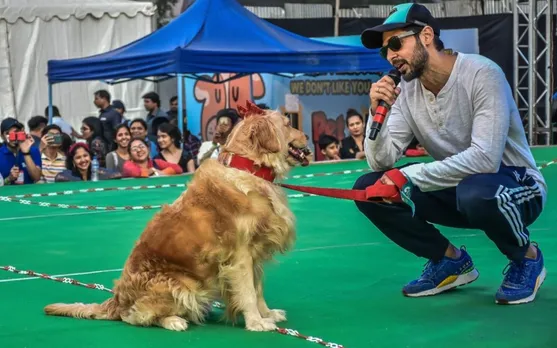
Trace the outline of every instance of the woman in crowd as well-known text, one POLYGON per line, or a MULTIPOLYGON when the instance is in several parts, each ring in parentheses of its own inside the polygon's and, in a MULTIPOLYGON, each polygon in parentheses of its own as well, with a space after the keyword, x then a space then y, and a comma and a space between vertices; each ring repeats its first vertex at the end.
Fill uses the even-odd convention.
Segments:
POLYGON ((104 135, 102 123, 98 117, 91 116, 86 118, 82 122, 82 128, 81 126, 82 137, 85 139, 88 146, 91 151, 97 158, 99 162, 101 167, 106 167, 106 156, 109 151, 109 147, 108 143, 104 138, 103 133, 104 135))
POLYGON ((122 124, 117 126, 115 130, 115 137, 114 141, 117 147, 115 151, 108 153, 106 157, 106 167, 111 170, 122 173, 123 169, 124 162, 130 159, 128 148, 131 139, 131 135, 130 130, 126 124, 122 124))
POLYGON ((149 147, 150 155, 151 158, 154 158, 158 153, 157 147, 155 143, 149 140, 147 136, 147 129, 148 125, 147 125, 146 121, 140 118, 132 120, 129 124, 130 130, 132 138, 145 138, 147 143, 149 147))
MULTIPOLYGON (((76 143, 71 146, 66 157, 66 167, 67 169, 57 174, 55 178, 55 182, 82 181, 91 181, 91 165, 93 154, 86 143, 81 143, 76 143)), ((121 173, 114 172, 100 166, 98 174, 99 180, 116 179, 121 177, 121 173)))
POLYGON ((159 149, 159 152, 154 159, 160 159, 169 163, 178 164, 181 168, 183 173, 195 171, 195 163, 190 152, 181 149, 181 135, 178 127, 170 123, 163 123, 158 127, 157 134, 157 141, 159 149))
POLYGON ((347 112, 346 125, 349 131, 350 135, 341 141, 340 156, 343 159, 365 159, 365 154, 363 146, 365 133, 364 126, 364 120, 361 114, 359 114, 355 109, 349 109, 347 112))
POLYGON ((161 159, 157 159, 151 160, 149 154, 149 145, 147 141, 144 137, 139 138, 133 138, 129 143, 128 148, 130 159, 124 163, 122 174, 125 177, 135 177, 133 178, 156 176, 182 174, 182 169, 179 165, 167 162, 161 159))
MULTIPOLYGON (((182 142, 183 144, 182 149, 190 153, 195 163, 197 169, 197 162, 196 160, 202 143, 199 138, 192 134, 188 128, 187 118, 184 112, 183 123, 183 131, 182 142)), ((171 119, 170 123, 177 126, 177 121, 178 123, 177 116, 171 119)))

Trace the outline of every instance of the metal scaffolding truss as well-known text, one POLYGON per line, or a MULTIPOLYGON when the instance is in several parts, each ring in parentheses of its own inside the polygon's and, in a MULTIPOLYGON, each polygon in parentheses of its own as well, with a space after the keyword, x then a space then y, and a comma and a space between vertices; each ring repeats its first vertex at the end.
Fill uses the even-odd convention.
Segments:
POLYGON ((551 107, 553 88, 553 0, 533 0, 525 1, 511 0, 509 4, 512 8, 514 21, 514 96, 525 125, 530 145, 548 145, 552 143, 553 133, 551 107))

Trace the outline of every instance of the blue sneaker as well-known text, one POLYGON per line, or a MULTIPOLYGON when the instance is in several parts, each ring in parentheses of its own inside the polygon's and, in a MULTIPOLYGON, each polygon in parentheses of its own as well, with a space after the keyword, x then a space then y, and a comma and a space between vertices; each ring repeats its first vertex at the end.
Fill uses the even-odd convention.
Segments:
POLYGON ((436 263, 429 261, 426 265, 424 270, 420 278, 409 283, 403 289, 403 295, 410 297, 432 296, 447 291, 456 287, 471 283, 479 277, 479 273, 475 267, 471 258, 464 248, 461 248, 461 255, 459 259, 453 259, 445 257, 440 261, 436 263))
POLYGON ((542 253, 536 244, 534 246, 537 250, 537 258, 534 260, 525 258, 524 261, 520 263, 512 261, 506 266, 503 273, 505 276, 503 282, 496 295, 496 304, 522 304, 532 302, 535 298, 538 291, 545 279, 546 275, 546 270, 544 266, 544 261, 542 253))

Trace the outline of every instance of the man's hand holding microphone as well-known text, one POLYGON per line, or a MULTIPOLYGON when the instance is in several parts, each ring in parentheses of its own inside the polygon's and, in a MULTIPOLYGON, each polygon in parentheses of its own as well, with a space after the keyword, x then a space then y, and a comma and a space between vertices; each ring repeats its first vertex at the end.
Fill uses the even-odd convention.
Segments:
POLYGON ((372 85, 369 93, 371 102, 371 113, 374 115, 372 121, 371 131, 369 136, 370 140, 375 140, 380 131, 382 126, 389 111, 401 91, 397 86, 400 82, 400 73, 397 69, 393 69, 385 76, 372 85))
MULTIPOLYGON (((372 85, 369 94, 371 102, 371 112, 373 116, 369 140, 375 141, 380 131, 390 109, 402 91, 397 85, 400 83, 400 73, 397 69, 393 69, 385 76, 372 85)), ((413 185, 403 173, 398 169, 392 169, 385 172, 379 180, 373 185, 366 189, 369 197, 380 197, 386 203, 406 203, 414 210, 413 202, 409 199, 413 185), (390 190, 386 187, 393 187, 390 190)))

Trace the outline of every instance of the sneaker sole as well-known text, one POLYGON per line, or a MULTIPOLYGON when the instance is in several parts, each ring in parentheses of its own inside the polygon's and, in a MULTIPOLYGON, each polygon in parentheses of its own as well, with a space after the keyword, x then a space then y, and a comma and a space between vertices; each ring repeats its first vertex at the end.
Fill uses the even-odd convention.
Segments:
POLYGON ((441 287, 428 290, 417 293, 407 293, 403 291, 403 295, 407 297, 419 297, 432 296, 452 289, 457 287, 466 285, 471 283, 478 279, 479 273, 477 269, 473 269, 473 270, 464 274, 458 276, 455 281, 449 284, 445 285, 441 287))
POLYGON ((532 294, 526 298, 513 301, 499 300, 496 299, 496 304, 507 305, 512 305, 529 303, 533 301, 535 301, 534 300, 539 289, 543 283, 546 277, 546 270, 545 266, 542 270, 542 271, 538 277, 536 284, 536 286, 532 294))

